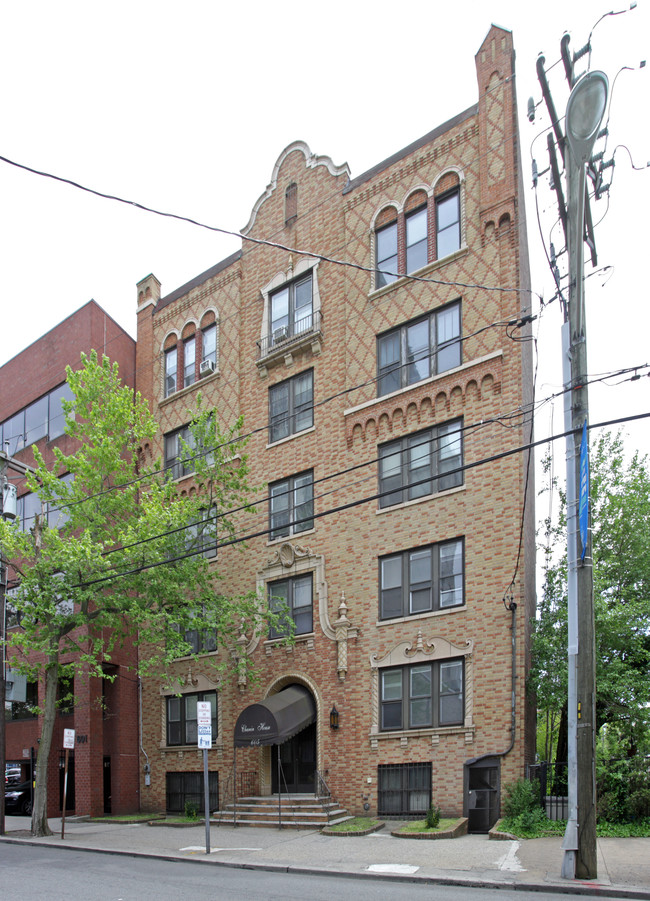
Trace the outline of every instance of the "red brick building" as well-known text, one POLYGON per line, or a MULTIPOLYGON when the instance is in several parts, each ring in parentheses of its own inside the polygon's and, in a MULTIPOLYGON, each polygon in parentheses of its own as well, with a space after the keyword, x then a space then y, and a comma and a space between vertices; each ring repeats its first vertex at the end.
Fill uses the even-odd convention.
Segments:
MULTIPOLYGON (((138 683, 131 668, 135 661, 134 648, 124 647, 115 651, 109 669, 115 680, 75 678, 72 688, 75 701, 57 713, 48 777, 48 816, 60 815, 62 801, 63 729, 75 729, 76 745, 70 756, 67 801, 68 810, 80 814, 101 815, 106 809, 118 813, 139 808, 138 739, 138 683)), ((79 368, 81 353, 89 354, 92 349, 118 363, 123 383, 134 387, 135 341, 94 301, 90 301, 0 368, 0 438, 9 457, 28 466, 34 463, 32 448, 38 446, 47 464, 54 464, 53 448, 58 445, 65 454, 75 451, 72 439, 63 434, 64 420, 60 399, 69 397, 65 367, 79 368)), ((6 761, 20 766, 23 779, 30 779, 41 730, 40 716, 35 715, 30 705, 44 704, 44 683, 28 683, 26 703, 11 702, 6 705, 6 761)), ((10 465, 6 478, 18 488, 18 513, 23 528, 30 529, 41 502, 28 489, 20 470, 10 465)), ((61 511, 48 510, 50 525, 61 511)), ((8 648, 9 667, 13 651, 8 648)), ((14 576, 9 570, 9 585, 14 576)))
POLYGON ((273 635, 244 635, 240 647, 259 669, 258 683, 214 678, 209 669, 213 652, 206 646, 203 666, 180 659, 164 684, 148 681, 143 688, 143 764, 151 776, 141 798, 144 810, 178 809, 197 792, 203 763, 196 745, 196 702, 209 699, 216 707, 216 733, 209 755, 214 807, 239 795, 284 793, 313 793, 327 785, 340 804, 353 813, 420 815, 432 801, 446 814, 469 813, 471 827, 480 831, 498 816, 500 786, 522 775, 533 752, 533 717, 525 697, 529 623, 534 611, 534 485, 528 452, 517 451, 531 440, 532 344, 526 341, 530 294, 515 96, 513 43, 511 33, 493 26, 475 58, 479 102, 358 177, 297 141, 282 152, 243 232, 242 250, 165 297, 153 274, 138 284, 137 388, 149 398, 161 428, 159 453, 185 491, 192 483, 179 458, 178 443, 199 391, 227 426, 243 414, 254 484, 268 486, 256 496, 257 515, 241 523, 247 550, 219 549, 217 567, 234 593, 257 587, 264 596, 284 599, 295 626, 295 643, 289 650, 273 635))

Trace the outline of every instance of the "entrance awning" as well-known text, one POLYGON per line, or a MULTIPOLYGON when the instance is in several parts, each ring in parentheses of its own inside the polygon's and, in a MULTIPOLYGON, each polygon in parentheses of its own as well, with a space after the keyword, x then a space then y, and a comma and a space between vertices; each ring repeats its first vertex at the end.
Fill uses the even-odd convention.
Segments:
POLYGON ((313 698, 308 690, 302 686, 292 685, 260 702, 250 705, 242 711, 236 723, 234 741, 235 747, 251 747, 265 745, 281 744, 315 721, 315 707, 313 698))

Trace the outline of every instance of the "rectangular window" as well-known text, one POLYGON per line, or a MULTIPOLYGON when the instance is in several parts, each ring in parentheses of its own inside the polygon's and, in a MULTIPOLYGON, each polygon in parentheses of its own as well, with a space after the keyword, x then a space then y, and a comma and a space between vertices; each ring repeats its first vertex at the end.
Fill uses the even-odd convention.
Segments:
POLYGON ((302 576, 298 576, 271 583, 268 587, 270 609, 275 612, 281 612, 281 619, 284 623, 280 622, 277 628, 270 630, 269 638, 277 638, 284 637, 292 633, 298 635, 313 632, 312 595, 312 573, 302 576))
POLYGON ((270 540, 299 533, 313 528, 313 469, 274 483, 269 486, 270 510, 270 540))
POLYGON ((65 416, 62 405, 62 400, 73 401, 72 392, 68 384, 64 383, 43 397, 35 401, 3 422, 0 426, 0 437, 3 448, 11 455, 45 437, 50 440, 63 434, 65 423, 65 416))
POLYGON ((171 396, 177 389, 177 348, 173 347, 165 351, 165 397, 171 396))
MULTIPOLYGON (((174 813, 185 813, 187 803, 194 805, 199 813, 203 813, 205 805, 204 778, 203 772, 166 772, 166 811, 174 813)), ((218 772, 208 772, 209 810, 213 812, 219 809, 219 793, 218 772)))
POLYGON ((440 259, 460 249, 460 195, 458 189, 455 190, 436 199, 436 209, 437 231, 436 235, 437 253, 437 258, 440 259))
POLYGON ((429 728, 462 724, 464 720, 464 663, 462 658, 417 664, 380 671, 380 726, 383 731, 429 728))
POLYGON ((380 619, 403 617, 459 606, 464 603, 464 543, 462 539, 451 541, 393 554, 380 559, 380 619))
POLYGON ((72 391, 68 384, 64 383, 49 393, 49 426, 48 433, 49 441, 64 434, 65 426, 65 413, 63 407, 63 402, 66 401, 70 402, 74 399, 72 391))
POLYGON ((305 276, 284 286, 279 290, 273 293, 270 298, 271 324, 269 347, 279 344, 288 339, 311 331, 313 327, 312 288, 312 276, 311 272, 305 276))
POLYGON ((187 387, 193 384, 196 378, 196 336, 194 334, 183 342, 183 348, 184 360, 183 365, 184 369, 183 386, 187 387))
POLYGON ((309 370, 276 385, 269 389, 269 441, 272 443, 313 426, 313 370, 309 370))
POLYGON ((376 231, 376 289, 380 288, 391 283, 397 279, 398 263, 398 241, 397 222, 394 222, 376 231))
POLYGON ((173 479, 180 478, 193 472, 194 468, 193 449, 193 435, 187 426, 165 435, 165 468, 170 474, 173 479), (182 441, 187 446, 183 449, 182 441))
POLYGON ((30 445, 48 434, 48 409, 49 405, 47 396, 46 396, 29 405, 25 410, 25 444, 30 445))
POLYGON ((430 376, 461 364, 461 320, 460 303, 454 303, 415 321, 408 322, 378 337, 377 344, 378 377, 377 394, 381 396, 418 382, 430 376))
POLYGON ((198 745, 197 712, 197 702, 211 702, 212 726, 212 736, 213 742, 217 736, 217 691, 181 695, 177 697, 168 697, 166 700, 167 746, 188 745, 198 745))
POLYGON ((60 715, 71 715, 74 711, 74 678, 72 677, 61 677, 58 679, 57 694, 57 707, 60 715))
POLYGON ((427 222, 427 207, 424 206, 407 215, 405 220, 406 232, 406 272, 411 273, 425 266, 428 261, 427 222))
POLYGON ((210 361, 213 365, 213 369, 216 369, 216 323, 210 326, 205 328, 202 333, 202 361, 210 361))
POLYGON ((5 720, 17 720, 35 718, 38 716, 37 710, 38 706, 38 683, 28 681, 26 687, 26 698, 25 702, 19 701, 6 702, 5 707, 5 720))
POLYGON ((192 553, 200 553, 207 558, 217 557, 217 508, 213 507, 202 510, 202 518, 194 523, 185 530, 185 551, 192 553))
POLYGON ((380 508, 391 506, 461 485, 463 481, 462 420, 456 420, 434 428, 427 429, 380 446, 378 463, 379 475, 380 508))
POLYGON ((432 792, 432 767, 430 762, 420 763, 388 764, 378 765, 378 816, 411 816, 417 814, 425 814, 431 804, 432 792))

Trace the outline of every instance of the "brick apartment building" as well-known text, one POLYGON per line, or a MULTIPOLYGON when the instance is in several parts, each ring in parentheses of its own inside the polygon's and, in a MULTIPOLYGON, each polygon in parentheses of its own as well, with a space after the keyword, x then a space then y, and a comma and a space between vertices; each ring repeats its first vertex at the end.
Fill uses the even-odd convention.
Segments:
POLYGON ((242 636, 241 648, 257 665, 258 682, 215 678, 209 667, 215 652, 206 643, 200 665, 181 658, 163 681, 143 685, 143 810, 181 809, 201 783, 202 759, 196 745, 196 701, 212 701, 215 733, 208 753, 213 807, 247 795, 311 794, 327 785, 338 802, 354 814, 421 815, 432 800, 447 815, 470 814, 470 827, 480 831, 498 817, 500 786, 522 775, 533 752, 533 716, 525 697, 529 623, 534 611, 534 490, 527 452, 493 458, 530 442, 531 345, 521 316, 531 307, 515 96, 512 34, 493 26, 475 57, 479 102, 358 177, 297 141, 282 152, 245 228, 242 249, 166 297, 152 274, 138 285, 137 387, 150 400, 162 432, 156 449, 184 491, 191 487, 191 468, 182 462, 178 443, 200 393, 227 427, 243 414, 254 484, 261 485, 255 515, 241 522, 247 550, 220 549, 216 566, 233 593, 258 588, 264 596, 284 599, 295 625, 295 643, 288 649, 272 634, 242 636))
MULTIPOLYGON (((60 816, 62 803, 63 729, 75 729, 76 745, 70 757, 66 808, 79 814, 101 815, 104 811, 123 812, 138 809, 138 697, 136 676, 127 670, 136 662, 133 647, 116 648, 109 671, 117 677, 112 680, 74 678, 74 703, 58 709, 48 775, 48 816, 60 816)), ((32 448, 38 446, 48 466, 54 463, 53 447, 58 446, 66 455, 74 450, 73 440, 63 434, 64 422, 61 399, 70 399, 65 367, 79 368, 81 354, 96 350, 119 364, 122 381, 134 386, 135 342, 96 302, 91 300, 0 368, 0 434, 3 449, 10 458, 28 466, 34 464, 32 448)), ((23 779, 30 780, 41 733, 41 719, 31 708, 44 702, 45 683, 27 682, 26 702, 8 702, 5 713, 7 763, 20 766, 23 779)), ((20 469, 9 466, 6 479, 18 488, 18 513, 23 529, 31 529, 35 513, 41 513, 40 500, 28 490, 20 469)), ((48 510, 50 524, 61 519, 62 511, 48 510)), ((8 648, 8 667, 15 652, 8 648)), ((8 629, 18 627, 8 618, 8 629)), ((9 586, 15 575, 9 569, 9 586)), ((11 586, 7 595, 10 609, 11 586)))

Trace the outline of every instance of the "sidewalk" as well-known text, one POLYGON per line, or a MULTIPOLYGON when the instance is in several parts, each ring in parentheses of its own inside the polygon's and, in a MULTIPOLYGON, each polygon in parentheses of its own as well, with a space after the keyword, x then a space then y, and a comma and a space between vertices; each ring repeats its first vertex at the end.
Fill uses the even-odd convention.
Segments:
POLYGON ((145 824, 95 823, 73 819, 66 819, 64 841, 60 838, 61 821, 56 819, 49 820, 54 836, 35 839, 29 835, 29 819, 21 817, 7 817, 5 841, 100 851, 109 853, 189 860, 216 865, 301 872, 393 877, 450 884, 558 890, 580 894, 596 894, 608 897, 650 899, 650 839, 598 839, 598 880, 582 882, 562 879, 560 875, 563 854, 559 838, 519 841, 490 841, 486 835, 470 835, 448 840, 412 840, 392 837, 387 829, 364 837, 334 837, 315 832, 212 825, 210 831, 210 855, 205 854, 205 824, 187 827, 151 826, 145 824))

